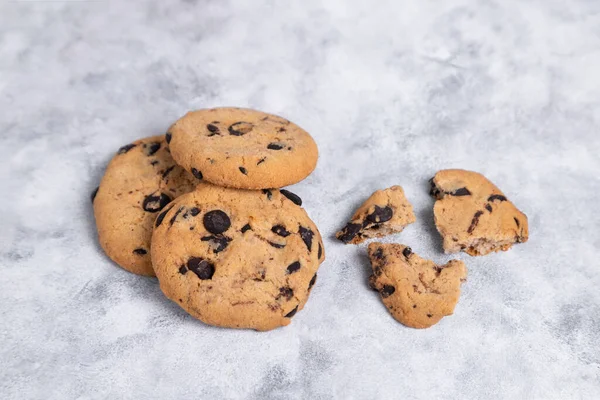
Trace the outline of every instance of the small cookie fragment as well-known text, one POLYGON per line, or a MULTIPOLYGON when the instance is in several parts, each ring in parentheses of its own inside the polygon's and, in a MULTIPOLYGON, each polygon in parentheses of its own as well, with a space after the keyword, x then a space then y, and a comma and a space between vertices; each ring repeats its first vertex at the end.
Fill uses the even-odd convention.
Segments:
POLYGON ((408 225, 416 221, 412 206, 408 201, 401 186, 393 186, 383 190, 378 190, 369 197, 354 214, 351 221, 341 230, 335 236, 345 243, 358 244, 370 238, 382 237, 388 235, 401 232, 408 225))
POLYGON ((505 251, 511 248, 514 243, 525 243, 528 239, 528 223, 527 216, 518 209, 507 198, 496 186, 481 174, 465 170, 454 169, 440 171, 430 180, 431 186, 430 194, 436 198, 434 209, 435 224, 443 239, 443 247, 446 253, 454 253, 463 251, 472 256, 486 255, 492 252, 505 251))
POLYGON ((415 328, 427 328, 437 323, 445 316, 452 315, 455 307, 459 299, 461 283, 466 281, 467 271, 465 264, 458 260, 452 260, 441 266, 435 265, 433 261, 423 259, 406 246, 398 244, 386 244, 374 242, 368 246, 368 252, 373 271, 369 280, 371 287, 379 292, 383 302, 395 319, 407 326, 415 328))

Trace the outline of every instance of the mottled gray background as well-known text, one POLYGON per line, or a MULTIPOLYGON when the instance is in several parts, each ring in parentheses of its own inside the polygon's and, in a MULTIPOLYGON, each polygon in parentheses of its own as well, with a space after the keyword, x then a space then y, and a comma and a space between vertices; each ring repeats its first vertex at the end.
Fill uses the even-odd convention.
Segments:
POLYGON ((595 0, 327 1, 162 1, 5 1, 0 3, 0 264, 0 398, 5 399, 377 399, 600 399, 600 220, 597 204, 600 181, 600 2, 595 0), (266 333, 217 329, 200 323, 163 298, 155 280, 131 275, 112 264, 97 246, 89 196, 116 148, 137 138, 161 133, 186 110, 223 105, 245 106, 281 114, 313 133, 321 152, 318 169, 294 188, 324 235, 328 256, 307 307, 285 328, 266 333), (447 261, 432 223, 432 201, 427 194, 427 180, 438 168, 472 168, 489 176, 529 217, 531 240, 506 253, 477 258, 459 255, 468 265, 469 277, 454 315, 428 330, 407 329, 393 320, 366 281, 369 269, 364 247, 342 246, 331 237, 370 192, 396 183, 404 186, 419 221, 389 240, 409 244, 416 252, 440 262, 447 261))

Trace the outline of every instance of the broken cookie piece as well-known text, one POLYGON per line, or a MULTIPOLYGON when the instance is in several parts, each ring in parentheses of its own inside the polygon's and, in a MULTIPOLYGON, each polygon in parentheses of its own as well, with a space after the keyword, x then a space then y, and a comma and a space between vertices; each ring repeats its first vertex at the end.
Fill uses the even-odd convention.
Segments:
POLYGON ((383 190, 378 190, 369 197, 354 214, 351 221, 341 230, 335 236, 345 243, 358 244, 370 238, 381 237, 392 234, 401 232, 406 226, 416 221, 412 206, 405 197, 402 187, 398 186, 393 186, 383 190))
POLYGON ((528 239, 528 223, 527 216, 517 209, 496 186, 481 174, 465 170, 453 169, 440 171, 430 180, 431 186, 431 195, 437 199, 434 206, 434 217, 436 226, 443 239, 443 247, 446 253, 454 253, 463 251, 473 256, 485 255, 492 252, 505 251, 512 247, 513 243, 525 243, 528 239))
POLYGON ((372 288, 378 291, 384 304, 395 319, 404 325, 415 328, 427 328, 437 323, 445 316, 452 315, 459 299, 461 283, 466 281, 467 271, 465 264, 458 260, 452 260, 441 266, 435 265, 433 261, 423 259, 411 251, 410 247, 398 244, 371 243, 367 248, 373 271, 369 281, 372 288))

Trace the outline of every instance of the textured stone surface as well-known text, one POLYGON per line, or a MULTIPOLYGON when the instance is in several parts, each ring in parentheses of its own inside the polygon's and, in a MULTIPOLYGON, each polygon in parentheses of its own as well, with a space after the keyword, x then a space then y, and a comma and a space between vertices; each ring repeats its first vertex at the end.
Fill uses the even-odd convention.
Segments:
POLYGON ((600 218, 596 208, 600 184, 600 5, 597 1, 511 0, 435 2, 421 1, 302 1, 297 3, 258 1, 45 2, 1 2, 0 13, 0 182, 3 204, 0 214, 0 395, 4 399, 190 398, 272 399, 421 398, 541 399, 600 398, 600 268, 600 218), (230 105, 257 108, 289 118, 313 134, 321 154, 316 172, 293 188, 324 236, 327 255, 309 302, 291 326, 266 333, 217 329, 199 323, 162 296, 156 280, 132 275, 112 264, 98 247, 89 197, 114 151, 127 142, 164 131, 189 109, 230 105), (419 220, 399 235, 385 239, 407 244, 420 255, 441 264, 452 258, 441 253, 441 241, 434 227, 428 179, 442 167, 478 170, 495 183, 529 218, 531 240, 504 253, 475 258, 460 254, 470 272, 454 315, 427 330, 409 329, 394 321, 366 282, 370 271, 365 246, 345 246, 332 237, 373 190, 402 184, 419 220))

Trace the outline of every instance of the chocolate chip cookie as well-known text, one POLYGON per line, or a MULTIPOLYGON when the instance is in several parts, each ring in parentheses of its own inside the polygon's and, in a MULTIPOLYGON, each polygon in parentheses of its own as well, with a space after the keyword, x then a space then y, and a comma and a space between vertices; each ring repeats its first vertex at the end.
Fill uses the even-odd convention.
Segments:
POLYGON ((393 186, 383 190, 378 190, 369 197, 354 214, 351 221, 341 230, 335 236, 345 243, 357 244, 371 238, 380 237, 400 232, 408 225, 416 221, 412 206, 405 197, 402 187, 398 186, 393 186))
POLYGON ((528 239, 528 219, 496 186, 482 175, 476 172, 456 169, 439 171, 430 181, 431 185, 431 195, 437 199, 434 206, 434 215, 436 227, 443 239, 443 246, 446 253, 452 253, 463 251, 473 256, 485 255, 491 252, 506 251, 516 243, 525 243, 528 239))
POLYGON ((99 186, 92 195, 92 200, 100 244, 108 256, 126 270, 141 275, 154 276, 150 255, 150 248, 152 228, 157 215, 167 204, 180 195, 194 190, 197 180, 182 168, 176 165, 170 154, 163 136, 156 136, 137 141, 120 148, 109 164, 99 186))
POLYGON ((177 162, 196 177, 221 186, 250 189, 279 188, 296 183, 307 177, 315 168, 318 156, 317 146, 312 137, 304 130, 284 118, 254 110, 237 108, 214 108, 189 112, 172 126, 166 135, 174 158, 177 162))
POLYGON ((462 261, 453 260, 442 266, 435 265, 433 261, 423 259, 411 251, 410 247, 398 244, 371 243, 367 248, 373 271, 370 281, 371 287, 378 291, 384 304, 395 319, 407 326, 415 328, 426 328, 438 323, 444 316, 452 315, 459 299, 461 283, 466 280, 467 270, 462 261))
POLYGON ((224 188, 205 183, 198 186, 197 190, 176 199, 157 217, 152 242, 152 261, 162 290, 167 297, 175 302, 193 316, 208 324, 223 327, 268 330, 289 324, 292 318, 305 304, 316 279, 317 269, 326 256, 319 230, 299 205, 299 197, 276 189, 257 191, 224 188))

